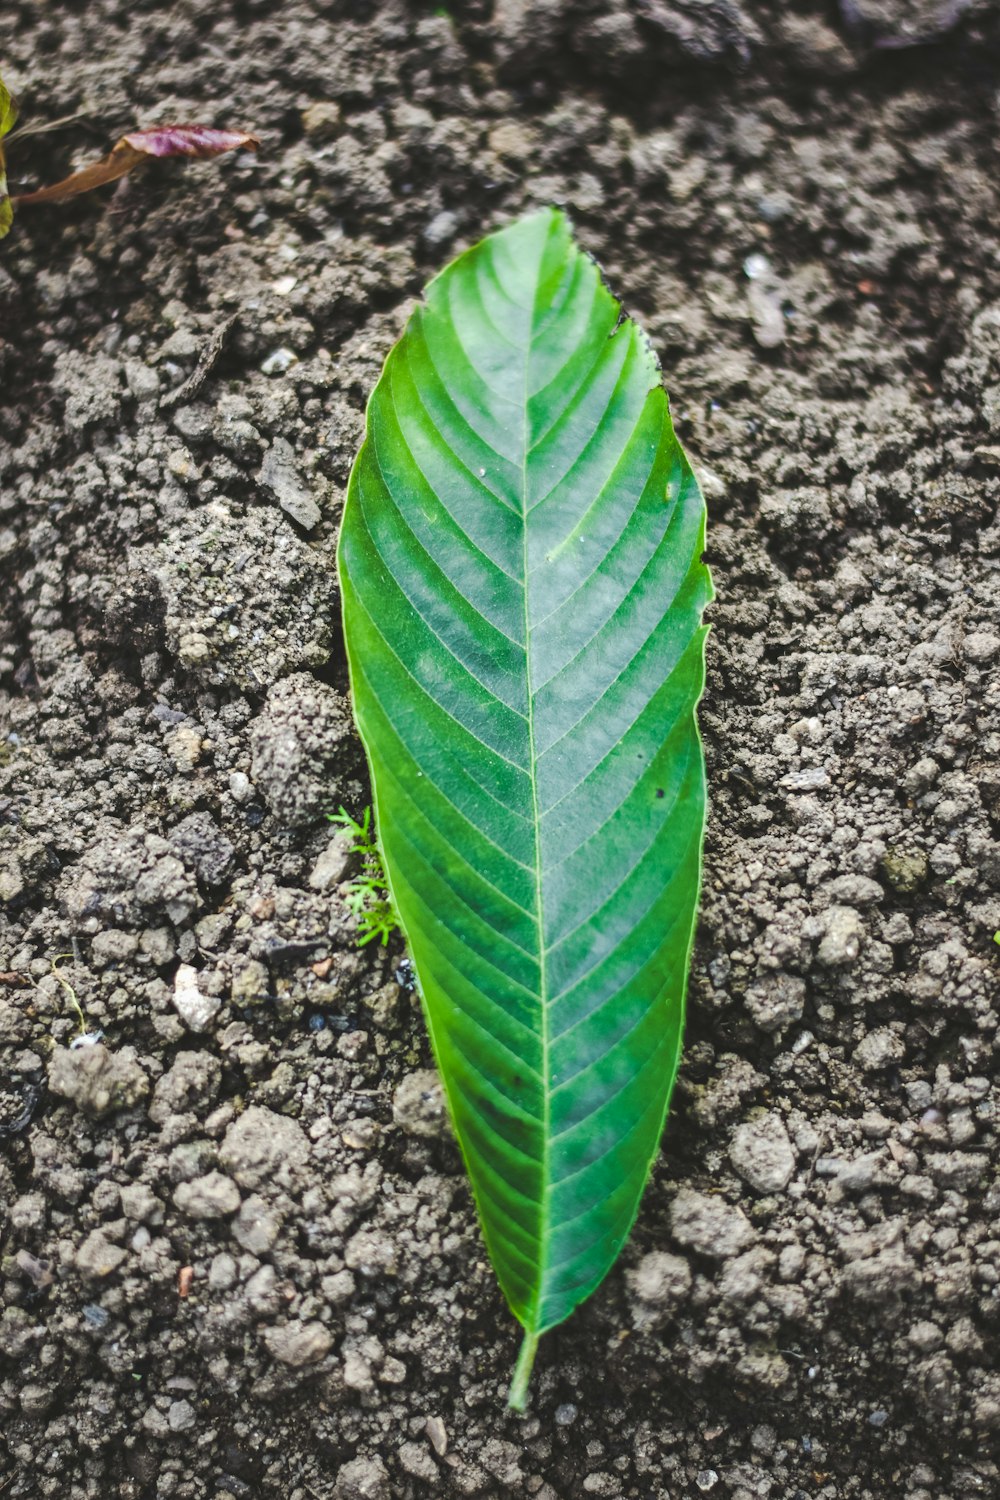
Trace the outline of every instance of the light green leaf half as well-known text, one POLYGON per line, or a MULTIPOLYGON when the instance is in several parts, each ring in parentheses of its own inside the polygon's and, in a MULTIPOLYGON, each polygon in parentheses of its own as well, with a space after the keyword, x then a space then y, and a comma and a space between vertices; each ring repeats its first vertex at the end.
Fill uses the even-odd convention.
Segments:
POLYGON ((596 265, 575 246, 565 217, 555 210, 535 214, 480 242, 434 279, 390 355, 369 403, 366 436, 351 476, 338 556, 355 712, 371 766, 379 832, 391 894, 411 951, 435 1051, 496 1274, 526 1337, 511 1402, 522 1406, 537 1336, 567 1317, 602 1281, 628 1237, 661 1134, 681 1048, 686 980, 700 884, 706 778, 694 712, 705 681, 703 609, 712 592, 703 552, 706 508, 690 466, 675 437, 656 361, 643 336, 602 284, 596 265))
POLYGON ((0 78, 0 239, 9 232, 13 222, 13 206, 8 193, 3 138, 12 130, 18 115, 17 103, 0 78))

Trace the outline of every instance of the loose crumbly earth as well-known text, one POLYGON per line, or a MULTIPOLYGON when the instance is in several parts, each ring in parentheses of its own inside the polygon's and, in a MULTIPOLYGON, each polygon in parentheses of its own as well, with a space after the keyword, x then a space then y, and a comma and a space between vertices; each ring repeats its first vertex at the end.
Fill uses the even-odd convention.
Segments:
POLYGON ((1000 311, 997 5, 905 0, 751 5, 748 0, 466 0, 448 6, 228 0, 47 5, 10 0, 0 21, 0 59, 28 123, 80 119, 9 146, 15 185, 54 179, 137 123, 189 119, 254 128, 262 151, 192 166, 161 164, 102 197, 22 214, 0 253, 0 600, 0 897, 1 1146, 0 1491, 5 1500, 123 1496, 372 1500, 438 1496, 967 1500, 998 1495, 1000 1243, 996 1150, 1000 871, 1000 311), (485 1259, 400 948, 357 950, 342 891, 351 856, 324 814, 368 801, 364 763, 350 723, 332 555, 366 395, 421 283, 458 248, 530 204, 561 203, 662 356, 677 425, 706 481, 716 590, 703 717, 713 801, 686 1061, 662 1152, 632 1241, 600 1293, 544 1346, 526 1419, 503 1407, 518 1338, 485 1259))

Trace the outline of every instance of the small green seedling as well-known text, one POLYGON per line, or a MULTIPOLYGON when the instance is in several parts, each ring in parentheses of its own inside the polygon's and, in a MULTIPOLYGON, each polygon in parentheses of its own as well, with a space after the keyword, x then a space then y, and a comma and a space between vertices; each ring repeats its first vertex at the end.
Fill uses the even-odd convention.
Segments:
POLYGON ((659 1145, 681 1049, 687 975, 700 887, 706 780, 695 711, 704 684, 704 607, 712 593, 704 552, 705 501, 674 433, 655 355, 574 241, 564 215, 551 209, 528 217, 475 245, 432 281, 388 360, 368 405, 366 437, 351 474, 339 547, 339 572, 354 707, 371 770, 385 872, 372 879, 400 917, 491 1259, 524 1338, 509 1399, 523 1409, 538 1340, 598 1288, 626 1241, 659 1145))
POLYGON ((71 1050, 92 1046, 103 1039, 103 1033, 99 1030, 88 1030, 87 1019, 79 1002, 75 989, 67 977, 62 972, 60 966, 64 960, 72 961, 78 956, 72 953, 58 954, 51 962, 51 974, 63 988, 77 1018, 78 1031, 69 1044, 71 1050))
POLYGON ((343 827, 355 837, 350 851, 361 856, 363 864, 362 872, 347 883, 344 892, 345 903, 358 924, 358 947, 377 939, 383 947, 387 945, 390 937, 398 928, 398 920, 392 905, 381 856, 371 825, 371 807, 366 808, 360 824, 342 806, 337 814, 329 815, 329 820, 343 827))

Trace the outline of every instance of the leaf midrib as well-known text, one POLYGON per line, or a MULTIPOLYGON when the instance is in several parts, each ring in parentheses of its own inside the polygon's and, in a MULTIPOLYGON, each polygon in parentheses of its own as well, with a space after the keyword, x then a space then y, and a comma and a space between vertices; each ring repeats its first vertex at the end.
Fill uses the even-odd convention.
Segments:
MULTIPOLYGON (((520 495, 522 515, 522 576, 529 769, 534 830, 535 872, 535 908, 539 969, 539 999, 542 1099, 542 1153, 538 1235, 539 1255, 534 1297, 526 1327, 532 1335, 540 1333, 539 1320, 549 1249, 551 1098, 551 1071, 548 1016, 547 957, 545 943, 540 824, 534 718, 534 690, 531 663, 531 632, 528 581, 528 467, 532 449, 529 445, 530 369, 536 322, 537 282, 532 295, 527 344, 525 348, 522 417, 522 454, 520 495)), ((538 264, 539 280, 548 240, 547 236, 538 264)))

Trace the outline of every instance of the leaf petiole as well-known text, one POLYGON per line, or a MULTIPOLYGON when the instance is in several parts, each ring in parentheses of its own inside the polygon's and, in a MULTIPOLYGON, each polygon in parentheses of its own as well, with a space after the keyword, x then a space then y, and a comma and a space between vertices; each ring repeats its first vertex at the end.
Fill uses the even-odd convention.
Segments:
POLYGON ((509 1408, 522 1413, 526 1407, 531 1376, 540 1336, 526 1330, 513 1375, 508 1397, 509 1408))

